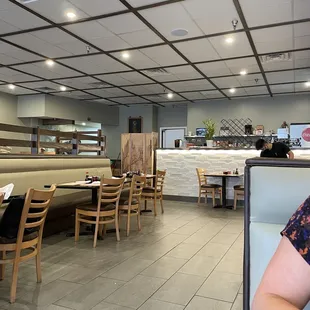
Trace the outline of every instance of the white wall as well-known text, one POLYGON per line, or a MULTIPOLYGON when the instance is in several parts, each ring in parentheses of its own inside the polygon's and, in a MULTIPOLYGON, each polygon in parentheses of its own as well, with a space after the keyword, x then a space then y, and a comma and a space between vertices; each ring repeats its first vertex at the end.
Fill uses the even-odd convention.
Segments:
POLYGON ((310 122, 310 95, 296 95, 294 96, 279 96, 271 98, 267 97, 248 98, 232 100, 222 100, 208 101, 201 103, 189 104, 188 109, 187 120, 188 130, 195 132, 195 128, 203 126, 202 120, 210 118, 217 122, 216 135, 218 133, 220 126, 220 121, 223 119, 230 119, 251 118, 253 126, 260 125, 264 125, 265 131, 274 130, 280 127, 280 126, 285 119, 288 123, 297 122, 310 122))

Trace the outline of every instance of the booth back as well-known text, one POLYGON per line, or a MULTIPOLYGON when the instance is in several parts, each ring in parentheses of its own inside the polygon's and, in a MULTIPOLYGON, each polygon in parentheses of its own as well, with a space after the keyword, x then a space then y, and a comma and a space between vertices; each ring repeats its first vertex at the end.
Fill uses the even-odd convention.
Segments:
MULTIPOLYGON (((260 158, 258 159, 251 159, 246 161, 245 177, 245 237, 244 276, 244 310, 249 310, 256 291, 265 270, 277 247, 281 238, 280 233, 292 215, 303 201, 310 195, 310 160, 267 159, 260 158)), ((309 305, 304 309, 310 309, 309 305)))
MULTIPOLYGON (((10 156, 4 155, 0 157, 0 187, 10 183, 14 183, 14 189, 12 195, 20 195, 25 194, 28 188, 31 187, 38 189, 43 189, 45 185, 49 185, 55 183, 59 183, 70 182, 78 180, 84 180, 87 171, 91 175, 110 177, 112 176, 109 159, 98 156, 26 156, 10 156)), ((77 196, 78 194, 76 190, 56 190, 55 197, 53 205, 68 202, 69 197, 73 195, 77 196)), ((90 195, 89 191, 81 193, 80 191, 80 196, 90 195)))

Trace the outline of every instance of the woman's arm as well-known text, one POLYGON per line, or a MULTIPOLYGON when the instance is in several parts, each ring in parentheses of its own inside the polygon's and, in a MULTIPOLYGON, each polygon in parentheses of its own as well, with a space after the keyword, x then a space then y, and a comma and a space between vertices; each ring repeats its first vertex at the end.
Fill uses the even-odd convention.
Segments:
POLYGON ((289 159, 294 159, 294 153, 291 151, 288 152, 289 159))
POLYGON ((282 237, 282 239, 275 254, 274 255, 267 268, 254 298, 252 310, 294 310, 303 309, 310 299, 310 267, 309 265, 286 237, 282 237))

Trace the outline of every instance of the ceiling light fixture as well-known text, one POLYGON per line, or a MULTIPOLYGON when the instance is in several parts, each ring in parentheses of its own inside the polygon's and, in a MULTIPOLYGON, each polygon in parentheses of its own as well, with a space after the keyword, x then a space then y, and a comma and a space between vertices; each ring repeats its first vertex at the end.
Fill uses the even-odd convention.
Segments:
POLYGON ((49 59, 48 58, 45 62, 49 67, 50 65, 50 67, 54 65, 55 63, 53 60, 49 59))
POLYGON ((225 40, 226 43, 228 44, 232 44, 234 42, 234 38, 232 37, 227 37, 225 40))
POLYGON ((230 89, 229 90, 230 93, 235 93, 236 91, 236 89, 234 88, 232 88, 230 89))
POLYGON ((306 88, 307 87, 310 87, 310 81, 309 81, 305 83, 306 88))
POLYGON ((241 70, 240 73, 240 75, 246 75, 247 73, 247 71, 245 70, 241 70))
POLYGON ((188 35, 188 30, 182 28, 178 28, 176 29, 175 29, 171 31, 171 35, 179 37, 182 37, 188 35))
POLYGON ((172 99, 174 95, 172 94, 174 93, 170 92, 167 94, 168 99, 172 99))
POLYGON ((60 86, 60 90, 62 91, 66 91, 68 89, 64 86, 60 86))
POLYGON ((73 19, 76 18, 76 14, 74 12, 70 11, 66 13, 66 15, 69 19, 73 19))
POLYGON ((9 89, 14 90, 15 89, 15 85, 11 84, 9 84, 8 87, 9 89))
POLYGON ((86 126, 86 123, 84 122, 82 122, 82 126, 86 126))
POLYGON ((122 54, 122 58, 125 59, 129 59, 130 58, 130 54, 127 52, 123 52, 122 54))

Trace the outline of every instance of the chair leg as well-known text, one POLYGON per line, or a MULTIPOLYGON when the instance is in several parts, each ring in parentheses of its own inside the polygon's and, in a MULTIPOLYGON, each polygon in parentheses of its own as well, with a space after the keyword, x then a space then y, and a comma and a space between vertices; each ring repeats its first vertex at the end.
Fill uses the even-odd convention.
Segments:
POLYGON ((200 204, 201 200, 201 189, 199 189, 199 195, 198 200, 198 204, 200 204))
POLYGON ((237 195, 235 191, 234 196, 234 210, 236 210, 237 206, 237 195))
POLYGON ((128 237, 130 232, 130 220, 131 216, 130 209, 128 209, 127 216, 126 232, 126 234, 127 238, 128 237))
POLYGON ((140 204, 139 207, 137 211, 138 212, 137 215, 137 221, 138 231, 141 231, 141 222, 140 218, 141 220, 140 211, 140 204))
POLYGON ((215 207, 215 190, 213 190, 212 193, 212 199, 213 207, 215 207))
POLYGON ((147 210, 147 199, 145 199, 145 210, 147 210))
POLYGON ((156 197, 153 198, 154 208, 154 216, 157 216, 156 203, 157 203, 156 198, 156 197))
POLYGON ((161 195, 160 199, 161 209, 163 215, 164 212, 163 201, 163 197, 161 195))
POLYGON ((116 236, 117 241, 120 241, 119 225, 119 223, 118 217, 116 214, 115 216, 115 222, 116 236))
POLYGON ((93 248, 96 248, 97 241, 98 237, 99 225, 99 219, 97 219, 96 222, 95 226, 94 237, 93 248))
POLYGON ((36 269, 37 279, 37 283, 41 283, 42 281, 41 264, 41 247, 37 248, 38 252, 36 256, 36 269))
MULTIPOLYGON (((4 263, 0 265, 0 281, 4 280, 5 274, 5 266, 6 266, 4 263)), ((0 252, 1 256, 0 254, 0 259, 3 260, 7 259, 6 258, 6 253, 7 252, 4 251, 0 252)))
POLYGON ((13 271, 11 287, 10 298, 10 303, 14 303, 16 299, 17 282, 18 278, 19 262, 18 263, 15 259, 13 266, 13 271))
POLYGON ((222 188, 219 193, 220 195, 220 204, 223 205, 223 195, 222 188))
POLYGON ((205 192, 205 204, 207 204, 208 194, 209 193, 205 192))
POLYGON ((77 209, 76 211, 75 226, 75 242, 78 242, 79 241, 80 227, 79 214, 77 209))

